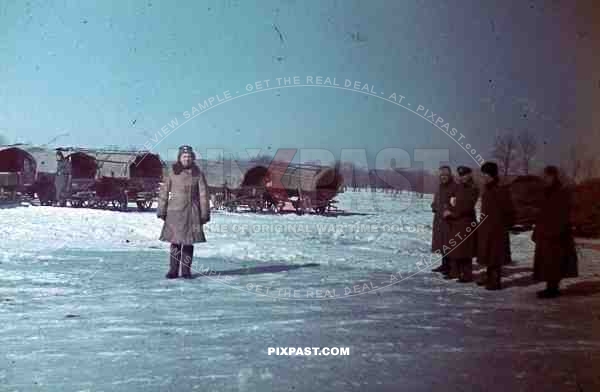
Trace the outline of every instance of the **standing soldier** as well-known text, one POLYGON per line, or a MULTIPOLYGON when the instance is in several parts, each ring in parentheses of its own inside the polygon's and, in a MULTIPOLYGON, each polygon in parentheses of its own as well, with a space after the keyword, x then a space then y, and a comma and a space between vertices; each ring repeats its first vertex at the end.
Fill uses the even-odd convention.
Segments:
POLYGON ((442 265, 432 270, 434 272, 440 272, 446 275, 450 273, 450 266, 447 255, 446 255, 450 249, 449 243, 450 237, 450 229, 449 222, 443 218, 443 212, 449 208, 450 195, 454 182, 450 166, 441 166, 439 169, 439 186, 438 190, 435 194, 431 206, 434 215, 432 233, 432 252, 442 255, 442 265))
POLYGON ((193 255, 193 243, 206 242, 203 230, 203 225, 210 221, 208 186, 204 175, 194 162, 195 156, 191 146, 180 146, 177 161, 173 166, 172 171, 161 188, 157 213, 158 217, 165 220, 159 240, 171 243, 170 252, 170 269, 165 278, 172 279, 179 277, 179 268, 181 263, 181 277, 186 278, 191 278, 191 266, 193 255))
POLYGON ((55 179, 55 199, 58 205, 62 207, 66 206, 65 195, 68 191, 71 180, 71 165, 69 159, 64 158, 63 154, 59 149, 56 153, 56 157, 57 167, 55 179))
POLYGON ((472 259, 476 254, 476 239, 474 231, 477 224, 475 210, 475 206, 479 196, 479 190, 472 178, 472 170, 468 167, 460 166, 457 168, 458 178, 458 182, 453 188, 450 199, 450 207, 443 212, 444 218, 448 220, 450 224, 450 238, 449 243, 451 248, 449 252, 450 272, 446 279, 451 279, 458 278, 461 283, 472 282, 472 259))
POLYGON ((535 243, 534 270, 534 280, 545 281, 547 285, 546 289, 537 293, 539 298, 553 298, 560 295, 559 286, 561 278, 578 277, 577 257, 569 219, 570 209, 570 193, 559 181, 559 170, 553 166, 549 166, 544 169, 544 181, 546 186, 545 197, 535 224, 532 239, 535 243))
POLYGON ((501 267, 510 260, 510 253, 509 230, 513 223, 514 211, 511 195, 505 187, 499 186, 498 165, 492 162, 487 162, 482 165, 481 170, 485 190, 482 196, 480 221, 477 230, 477 255, 478 263, 487 267, 485 275, 483 279, 478 280, 477 285, 485 285, 487 290, 501 290, 501 267))

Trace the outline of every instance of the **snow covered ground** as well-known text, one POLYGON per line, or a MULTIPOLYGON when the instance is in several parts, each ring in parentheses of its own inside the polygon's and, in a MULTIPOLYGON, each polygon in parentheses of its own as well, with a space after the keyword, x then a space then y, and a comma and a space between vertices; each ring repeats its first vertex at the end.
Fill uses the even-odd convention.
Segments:
POLYGON ((414 196, 347 192, 339 196, 340 206, 347 214, 334 217, 215 212, 206 230, 208 243, 196 245, 193 269, 213 272, 190 280, 165 280, 169 245, 157 241, 162 223, 153 212, 143 213, 29 206, 0 209, 0 361, 0 391, 178 391, 351 390, 588 391, 600 389, 600 270, 597 251, 582 249, 581 278, 565 281, 566 295, 556 301, 540 302, 534 292, 542 288, 529 280, 533 250, 528 232, 512 237, 514 264, 505 269, 505 290, 490 293, 478 287, 441 280, 421 263, 429 258, 431 227, 430 198, 419 199, 414 196), (350 347, 349 356, 268 356, 267 347, 350 347))

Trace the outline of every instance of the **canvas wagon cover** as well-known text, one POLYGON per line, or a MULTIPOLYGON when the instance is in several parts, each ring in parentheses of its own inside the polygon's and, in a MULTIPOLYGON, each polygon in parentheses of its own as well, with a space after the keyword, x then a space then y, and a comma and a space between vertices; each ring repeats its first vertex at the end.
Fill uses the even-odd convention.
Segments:
POLYGON ((31 185, 35 182, 37 166, 35 158, 28 152, 26 150, 16 146, 4 146, 0 147, 0 172, 21 173, 19 176, 20 185, 27 186, 31 185))
POLYGON ((91 155, 96 159, 98 166, 98 177, 111 177, 128 179, 134 177, 152 177, 161 178, 163 170, 163 163, 158 155, 145 151, 124 151, 98 150, 86 149, 81 151, 91 155))

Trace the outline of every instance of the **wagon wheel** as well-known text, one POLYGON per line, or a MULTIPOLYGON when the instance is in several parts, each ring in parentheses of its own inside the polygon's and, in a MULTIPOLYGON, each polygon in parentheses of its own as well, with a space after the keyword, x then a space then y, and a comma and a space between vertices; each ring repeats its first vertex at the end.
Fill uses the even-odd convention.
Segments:
POLYGON ((108 201, 104 200, 98 200, 94 203, 94 207, 97 208, 104 209, 108 207, 109 203, 108 201))
POLYGON ((136 203, 139 211, 146 211, 150 209, 152 205, 153 201, 153 200, 150 199, 150 200, 137 201, 136 203))
POLYGON ((233 202, 230 202, 226 207, 227 211, 230 212, 235 212, 237 208, 237 203, 233 202))
POLYGON ((249 207, 250 207, 251 212, 253 212, 255 213, 259 211, 260 209, 260 208, 257 202, 251 202, 249 207))
POLYGON ((275 202, 274 204, 276 211, 276 213, 281 214, 283 211, 284 203, 280 202, 275 202))
POLYGON ((273 213, 278 214, 281 212, 281 209, 278 203, 276 202, 274 202, 270 204, 269 208, 273 213))
POLYGON ((112 208, 121 211, 126 211, 128 202, 126 193, 125 192, 121 192, 118 199, 111 200, 112 208))
POLYGON ((303 212, 302 203, 301 199, 299 199, 295 201, 292 200, 291 202, 292 206, 294 209, 296 214, 298 215, 302 215, 303 212))

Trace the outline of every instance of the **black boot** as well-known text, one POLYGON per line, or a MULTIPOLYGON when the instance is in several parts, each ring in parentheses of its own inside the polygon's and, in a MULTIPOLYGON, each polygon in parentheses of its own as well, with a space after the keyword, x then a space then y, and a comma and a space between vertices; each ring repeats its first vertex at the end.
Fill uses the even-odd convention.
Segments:
POLYGON ((501 271, 500 267, 495 266, 493 267, 488 267, 487 272, 487 278, 486 287, 485 285, 486 290, 501 290, 501 271))
POLYGON ((443 256, 442 259, 442 264, 438 267, 434 269, 432 269, 432 272, 437 272, 441 273, 446 274, 449 272, 449 265, 447 256, 443 256))
POLYGON ((448 262, 449 264, 449 268, 448 273, 445 274, 444 279, 450 280, 459 278, 459 266, 458 261, 459 260, 450 258, 448 262))
POLYGON ((537 294, 538 298, 555 298, 560 296, 559 285, 559 283, 555 282, 547 282, 547 288, 544 290, 538 292, 537 294))
POLYGON ((182 277, 186 279, 191 279, 192 277, 191 271, 191 267, 193 256, 193 245, 184 245, 182 253, 182 261, 181 265, 182 273, 182 277))
POLYGON ((459 265, 460 271, 459 276, 460 274, 458 282, 462 283, 469 283, 473 281, 472 264, 472 259, 465 258, 460 260, 459 265))
POLYGON ((179 274, 179 262, 181 255, 181 247, 176 244, 171 244, 169 262, 170 260, 170 267, 168 272, 165 277, 168 279, 173 279, 178 278, 179 274))
POLYGON ((488 277, 489 273, 487 267, 486 270, 478 275, 478 277, 476 280, 476 284, 479 286, 483 286, 487 285, 488 277))

